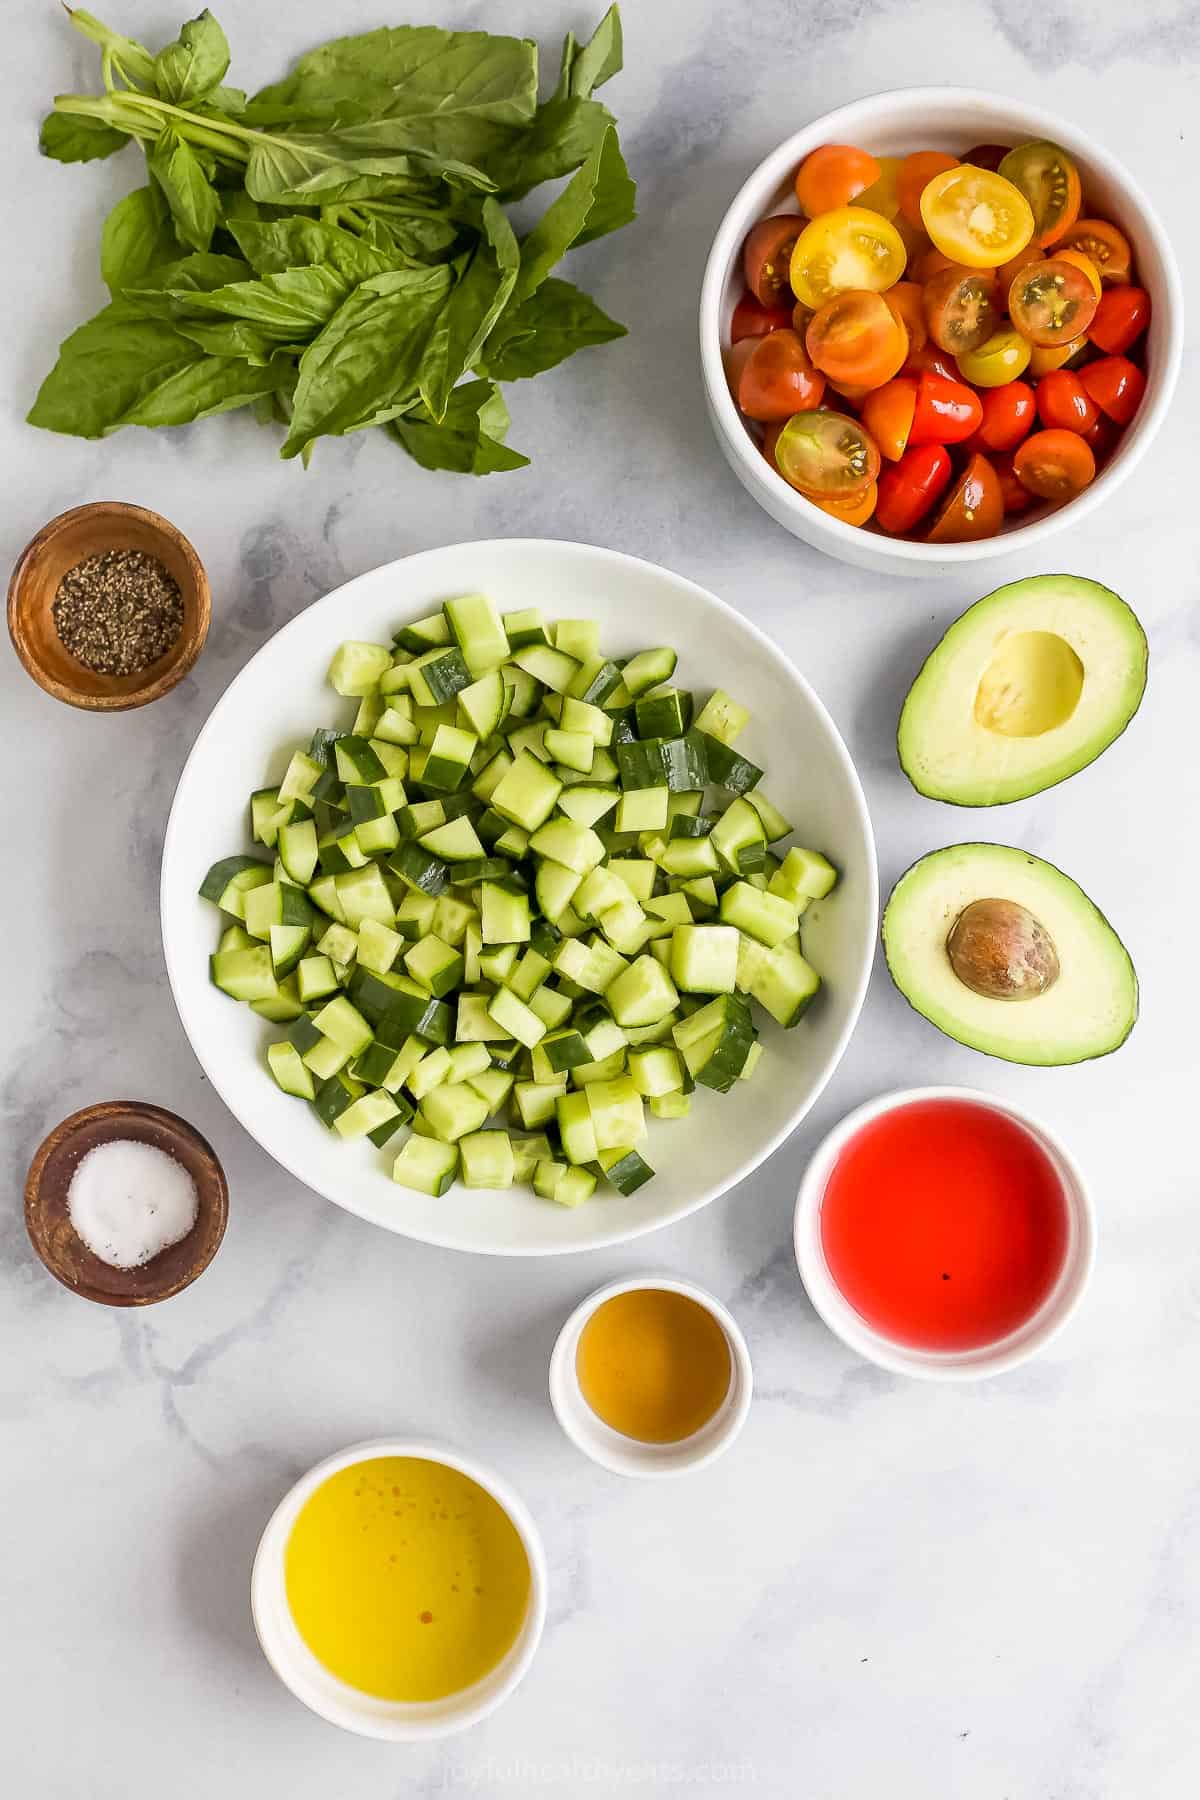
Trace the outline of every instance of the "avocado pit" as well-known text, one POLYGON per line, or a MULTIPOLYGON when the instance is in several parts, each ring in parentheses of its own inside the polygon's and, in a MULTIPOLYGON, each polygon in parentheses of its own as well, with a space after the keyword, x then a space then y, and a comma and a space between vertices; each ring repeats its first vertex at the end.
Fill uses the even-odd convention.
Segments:
POLYGON ((973 901, 959 913, 946 939, 947 955, 957 978, 973 992, 987 999, 1023 1001, 1045 993, 1059 977, 1061 967, 1053 940, 1043 925, 1028 909, 1010 900, 990 898, 973 901))

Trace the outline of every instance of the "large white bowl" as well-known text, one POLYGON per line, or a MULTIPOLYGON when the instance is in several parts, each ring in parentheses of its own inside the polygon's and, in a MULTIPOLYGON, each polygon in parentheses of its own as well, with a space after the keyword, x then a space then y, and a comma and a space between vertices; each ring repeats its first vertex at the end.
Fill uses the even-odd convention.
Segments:
POLYGON ((615 1244, 682 1217, 748 1176, 793 1130, 820 1094, 845 1049, 864 997, 877 933, 877 880, 873 841, 864 795, 847 750, 819 699, 773 643, 744 618, 700 587, 651 564, 609 550, 546 540, 498 540, 432 550, 364 574, 307 609, 258 652, 221 697, 195 743, 178 785, 165 837, 161 883, 162 930, 167 970, 184 1029, 212 1085, 251 1135, 299 1180, 353 1213, 396 1232, 443 1246, 499 1254, 550 1254, 615 1244), (833 894, 804 917, 803 947, 824 978, 823 990, 801 1024, 788 1033, 763 1018, 766 1053, 754 1078, 729 1097, 700 1092, 687 1122, 652 1121, 648 1157, 659 1173, 628 1198, 604 1190, 579 1209, 564 1210, 526 1190, 467 1190, 458 1185, 436 1200, 397 1186, 390 1179, 391 1154, 366 1142, 349 1144, 325 1130, 309 1108, 277 1090, 264 1064, 265 1045, 281 1033, 210 985, 207 964, 218 934, 218 915, 196 892, 211 862, 245 848, 246 799, 251 790, 281 778, 289 754, 317 725, 345 720, 347 707, 324 682, 330 656, 344 638, 389 642, 395 627, 469 590, 487 592, 502 611, 537 606, 548 615, 596 618, 606 647, 617 655, 664 643, 680 652, 680 680, 700 690, 721 684, 753 712, 740 746, 767 769, 764 789, 791 820, 802 840, 825 851, 844 874, 833 894))
POLYGON ((848 563, 888 573, 924 576, 1040 548, 1050 536, 1106 504, 1148 448, 1170 404, 1182 357, 1184 318, 1181 280, 1165 230, 1136 182, 1102 145, 1060 116, 993 93, 949 86, 890 91, 858 101, 818 118, 787 139, 752 172, 723 218, 706 265, 700 304, 701 365, 707 407, 721 449, 741 483, 778 524, 815 547, 848 563), (1048 138, 1065 148, 1081 167, 1087 212, 1111 218, 1131 240, 1141 282, 1151 295, 1153 314, 1148 340, 1148 384, 1141 408, 1106 467, 1084 493, 1062 508, 1029 514, 994 537, 970 543, 934 545, 892 538, 833 519, 790 487, 767 462, 731 397, 722 362, 733 308, 742 292, 741 251, 747 233, 758 218, 798 209, 791 182, 798 163, 822 143, 853 143, 882 156, 929 148, 960 154, 980 143, 1016 143, 1048 138))

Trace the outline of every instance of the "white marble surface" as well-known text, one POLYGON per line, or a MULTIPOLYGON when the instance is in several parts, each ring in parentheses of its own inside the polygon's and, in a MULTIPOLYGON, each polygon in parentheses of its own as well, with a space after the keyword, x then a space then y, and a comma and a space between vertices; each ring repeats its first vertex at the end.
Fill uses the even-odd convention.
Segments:
MULTIPOLYGON (((1158 200, 1192 283, 1199 277, 1186 122, 1194 115, 1200 31, 1194 6, 1102 0, 731 5, 728 0, 628 0, 626 74, 609 89, 642 190, 640 224, 580 258, 602 302, 633 327, 629 340, 513 391, 513 441, 535 453, 531 471, 481 481, 423 475, 382 440, 323 445, 308 476, 237 418, 93 445, 36 434, 20 422, 57 340, 100 301, 94 254, 98 211, 135 179, 125 160, 67 171, 35 156, 38 111, 93 67, 53 9, 5 3, 5 285, 2 562, 51 514, 90 497, 125 497, 164 511, 192 536, 213 575, 216 614, 207 654, 182 690, 147 712, 96 720, 55 706, 2 657, 5 997, 0 1341, 0 1785, 31 1800, 363 1797, 740 1787, 799 1800, 1182 1800, 1200 1788, 1200 1443, 1196 1429, 1200 1295, 1195 1154, 1197 817, 1194 352, 1164 437, 1098 523, 1056 540, 1055 564, 1108 579, 1140 610, 1154 645, 1150 699, 1124 740, 1065 788, 983 819, 920 801, 898 774, 891 739, 906 681, 936 632, 981 589, 970 578, 934 588, 868 577, 819 558, 769 524, 727 474, 702 415, 692 328, 700 269, 718 214, 751 163, 804 118, 871 89, 933 78, 989 85, 1057 107, 1109 141, 1158 200), (940 1038, 877 976, 852 1050, 810 1121, 750 1184, 646 1246, 538 1265, 468 1261, 373 1232, 274 1169, 201 1081, 166 989, 155 918, 159 840, 176 775, 195 731, 226 682, 272 630, 341 578, 414 549, 491 533, 578 537, 656 558, 711 586, 771 631, 831 705, 869 786, 885 883, 923 850, 980 831, 1059 860, 1111 914, 1133 951, 1145 986, 1142 1023, 1119 1057, 1043 1074, 990 1063, 940 1038), (293 1702, 258 1655, 246 1609, 249 1560, 266 1513, 296 1473, 339 1444, 406 1426, 459 1439, 504 1468, 541 1520, 554 1578, 549 1630, 528 1682, 492 1721, 444 1747, 391 1749, 339 1735, 293 1702), (992 1385, 943 1390, 887 1377, 856 1361, 818 1325, 799 1288, 789 1246, 790 1207, 807 1151, 836 1116, 867 1095, 909 1080, 975 1083, 1034 1105, 1075 1143, 1094 1177, 1102 1252, 1085 1312, 1041 1363, 992 1385), (728 1300, 749 1335, 760 1388, 737 1452, 688 1484, 644 1487, 593 1469, 559 1435, 545 1397, 546 1360, 561 1318, 592 1284, 647 1261, 696 1276, 728 1300), (213 1138, 232 1179, 232 1221, 221 1257, 191 1292, 140 1317, 91 1308, 55 1286, 29 1253, 19 1213, 23 1171, 44 1130, 78 1104, 133 1093, 183 1111, 213 1138)), ((321 37, 403 15, 372 0, 223 1, 238 77, 253 86, 321 37)), ((590 13, 564 0, 455 0, 439 18, 557 37, 590 13)), ((151 39, 178 22, 162 0, 124 0, 115 23, 151 39)))

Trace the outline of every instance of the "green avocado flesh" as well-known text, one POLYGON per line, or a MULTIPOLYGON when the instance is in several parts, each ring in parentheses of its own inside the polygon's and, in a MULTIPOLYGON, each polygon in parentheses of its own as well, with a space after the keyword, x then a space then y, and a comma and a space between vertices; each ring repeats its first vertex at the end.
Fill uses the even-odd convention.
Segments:
MULTIPOLYGON (((897 882, 884 911, 882 937, 891 979, 914 1008, 950 1037, 985 1054, 1024 1064, 1063 1065, 1103 1056, 1118 1048, 1132 1030, 1138 1012, 1138 984, 1130 957, 1111 926, 1077 884, 1051 864, 1015 847, 968 842, 931 853, 912 866, 897 882), (1052 943, 1059 970, 1045 990, 1024 998, 994 998, 966 984, 952 963, 946 943, 965 909, 983 901, 1006 901, 1009 915, 1021 908, 1052 943)), ((1018 986, 1020 943, 998 942, 991 972, 1011 973, 1018 986)))
POLYGON ((898 747, 901 766, 916 789, 931 798, 968 806, 1000 804, 1027 798, 1073 775, 1099 756, 1125 728, 1137 710, 1145 688, 1148 654, 1144 631, 1131 609, 1112 591, 1089 579, 1049 574, 1008 584, 977 602, 952 624, 927 660, 909 692, 899 722, 898 747))

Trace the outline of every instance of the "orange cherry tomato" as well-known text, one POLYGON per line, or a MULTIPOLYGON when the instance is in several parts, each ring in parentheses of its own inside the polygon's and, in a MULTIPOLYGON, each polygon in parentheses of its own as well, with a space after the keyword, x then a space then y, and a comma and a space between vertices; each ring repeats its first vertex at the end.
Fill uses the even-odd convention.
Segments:
POLYGON ((1045 427, 1054 430, 1067 430, 1082 435, 1095 423, 1100 414, 1099 408, 1078 376, 1070 371, 1063 369, 1048 374, 1041 379, 1036 390, 1038 416, 1045 427))
POLYGON ((958 159, 941 151, 918 151, 907 156, 902 160, 897 176, 897 195, 901 214, 913 227, 922 227, 921 195, 928 184, 934 177, 958 166, 958 159))
POLYGON ((1029 203, 1034 217, 1033 244, 1041 248, 1055 242, 1075 223, 1080 211, 1082 191, 1078 168, 1070 156, 1056 144, 1044 140, 1022 144, 1010 151, 999 165, 999 174, 1019 189, 1029 203))
POLYGON ((1110 356, 1096 360, 1081 371, 1079 378, 1087 393, 1107 418, 1122 426, 1127 425, 1137 412, 1146 388, 1145 372, 1123 356, 1110 356))
POLYGON ((760 221, 748 233, 743 250, 743 270, 746 284, 753 296, 765 307, 773 307, 790 298, 789 273, 792 252, 805 222, 794 214, 772 215, 760 221))
POLYGON ((1005 156, 1009 154, 1010 146, 990 144, 981 144, 973 147, 962 156, 961 161, 981 169, 997 172, 1005 156))
POLYGON ((917 378, 914 414, 908 437, 909 446, 931 443, 950 444, 962 442, 979 428, 982 418, 982 404, 979 396, 963 382, 926 370, 917 378))
POLYGON ((1014 450, 1034 426, 1037 418, 1037 409, 1034 390, 1025 381, 1017 380, 986 390, 981 398, 982 418, 977 434, 978 447, 990 452, 1006 452, 1014 450))
POLYGON ((849 204, 878 181, 882 173, 880 163, 866 151, 847 145, 824 145, 811 152, 798 167, 794 180, 795 193, 803 212, 811 218, 849 204))
POLYGON ((937 274, 949 268, 961 268, 965 265, 957 264, 940 250, 931 246, 914 259, 911 257, 908 272, 909 278, 918 284, 923 286, 937 274))
POLYGON ((813 365, 835 381, 867 389, 883 384, 898 372, 908 352, 908 335, 881 294, 869 291, 848 290, 834 295, 818 309, 808 327, 804 341, 813 365))
POLYGON ((868 394, 873 391, 870 386, 836 381, 827 378, 827 390, 836 394, 844 400, 851 411, 857 412, 868 394))
POLYGON ((1050 346, 1069 341, 1086 332, 1095 315, 1099 301, 1091 279, 1076 263, 1056 257, 1029 265, 1014 278, 1008 294, 1008 311, 1013 324, 1032 344, 1050 346))
POLYGON ((845 414, 827 410, 809 410, 795 414, 783 427, 774 446, 777 464, 787 480, 814 499, 844 498, 858 494, 879 475, 880 458, 877 446, 858 421, 845 414))
POLYGON ((723 351, 723 359, 726 376, 733 398, 737 403, 742 375, 756 340, 749 338, 742 338, 723 351))
MULTIPOLYGON (((755 340, 743 340, 751 345, 738 374, 736 397, 740 409, 750 418, 763 422, 783 419, 818 405, 824 390, 824 377, 814 369, 803 343, 795 332, 789 329, 779 329, 755 340)), ((730 354, 735 357, 742 348, 739 343, 730 354)))
POLYGON ((1018 479, 1013 468, 1013 456, 1009 453, 1000 453, 991 458, 1000 487, 1005 517, 1017 516, 1025 512, 1035 504, 1035 497, 1018 479))
POLYGON ((995 535, 1000 529, 1003 519, 1003 497, 998 477, 988 458, 975 452, 942 505, 926 537, 926 542, 945 543, 972 541, 995 535))
POLYGON ((1007 310, 1008 295, 1015 277, 1025 269, 1043 260, 1042 252, 1034 246, 1030 245, 1002 265, 995 272, 998 280, 999 294, 999 303, 1007 310))
POLYGON ((1149 293, 1141 287, 1122 285, 1107 289, 1099 303, 1087 333, 1091 342, 1104 352, 1115 355, 1124 354, 1150 323, 1151 303, 1149 293))
POLYGON ((941 348, 954 356, 981 346, 1001 324, 996 283, 991 271, 950 267, 931 277, 922 290, 924 315, 930 337, 941 348))
POLYGON ((883 299, 908 333, 909 354, 925 345, 928 335, 924 314, 922 289, 914 282, 906 280, 897 283, 883 295, 883 299))
POLYGON ((917 382, 913 377, 901 375, 866 395, 862 410, 862 421, 884 457, 893 462, 900 461, 907 445, 916 406, 917 382))
POLYGON ((872 480, 859 494, 842 499, 824 499, 808 496, 820 509, 852 526, 864 526, 874 513, 878 497, 878 484, 872 480))
POLYGON ((1128 240, 1114 225, 1102 219, 1079 218, 1063 235, 1056 247, 1060 252, 1068 248, 1082 252, 1098 270, 1105 285, 1129 282, 1132 270, 1132 252, 1128 240))
POLYGON ((1080 435, 1072 431, 1053 429, 1035 433, 1024 441, 1014 454, 1013 467, 1018 479, 1032 493, 1042 498, 1061 503, 1076 496, 1094 479, 1096 469, 1093 451, 1080 435))
POLYGON ((1040 378, 1051 371, 1071 364, 1090 348, 1087 335, 1081 335, 1064 344, 1053 346, 1032 346, 1027 372, 1036 378, 1040 378))
POLYGON ((921 211, 926 230, 936 247, 952 259, 971 268, 994 268, 1008 261, 1024 249, 1033 236, 1034 218, 1028 202, 1023 193, 1002 175, 961 164, 933 177, 921 192, 921 211))
POLYGON ((1087 277, 1092 286, 1095 297, 1099 300, 1103 291, 1102 281, 1097 267, 1083 252, 1069 248, 1063 248, 1056 245, 1054 249, 1054 259, 1073 264, 1081 269, 1087 277))
POLYGON ((948 453, 942 445, 928 444, 906 450, 902 458, 881 475, 875 516, 882 529, 894 534, 910 531, 935 504, 951 478, 952 464, 948 453))
POLYGON ((731 342, 735 344, 743 339, 764 336, 770 331, 791 327, 793 323, 792 311, 787 306, 766 308, 752 295, 746 293, 737 303, 733 312, 730 331, 731 342))

